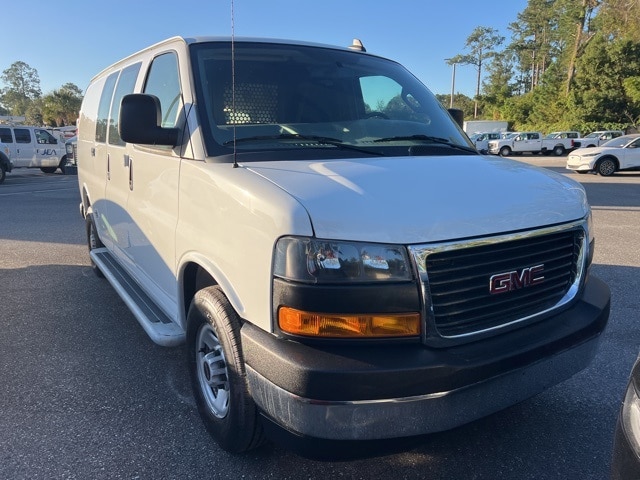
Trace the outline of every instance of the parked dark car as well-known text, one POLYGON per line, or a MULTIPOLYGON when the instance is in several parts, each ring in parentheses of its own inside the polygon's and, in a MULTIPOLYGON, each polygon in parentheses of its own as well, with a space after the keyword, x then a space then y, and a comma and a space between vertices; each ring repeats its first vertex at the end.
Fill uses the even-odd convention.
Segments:
POLYGON ((625 480, 640 479, 640 357, 636 361, 632 370, 624 400, 618 419, 614 440, 612 467, 612 479, 619 480, 625 480))

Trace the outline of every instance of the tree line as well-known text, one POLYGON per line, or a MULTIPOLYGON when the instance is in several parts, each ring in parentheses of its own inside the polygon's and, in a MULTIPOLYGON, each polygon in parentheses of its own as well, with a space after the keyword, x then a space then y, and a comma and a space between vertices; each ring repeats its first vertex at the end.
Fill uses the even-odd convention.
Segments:
POLYGON ((477 80, 475 96, 471 98, 461 94, 436 95, 444 105, 462 109, 466 118, 509 121, 512 130, 577 130, 585 133, 602 129, 638 130, 640 122, 640 2, 636 0, 529 0, 526 8, 517 15, 517 21, 509 25, 512 40, 505 45, 505 39, 492 27, 477 27, 467 38, 464 51, 445 61, 463 74, 466 66, 474 67, 477 80))
POLYGON ((50 93, 42 95, 38 71, 22 61, 16 61, 11 66, 4 70, 0 76, 5 88, 0 89, 0 115, 4 115, 25 117, 25 123, 32 125, 44 125, 52 127, 58 127, 75 125, 83 97, 81 88, 72 83, 67 83, 50 93))
MULTIPOLYGON (((462 109, 466 119, 471 118, 508 121, 512 130, 577 130, 584 133, 601 129, 638 129, 640 122, 640 0, 529 0, 527 6, 508 27, 512 36, 509 44, 494 28, 479 26, 467 37, 464 51, 446 61, 463 75, 465 66, 475 68, 476 90, 473 98, 460 94, 436 95, 444 105, 462 109)), ((75 124, 82 100, 82 91, 72 83, 67 83, 51 93, 43 96, 37 71, 19 60, 2 72, 0 78, 6 87, 0 90, 0 115, 25 116, 28 123, 38 125, 63 126, 75 124)))

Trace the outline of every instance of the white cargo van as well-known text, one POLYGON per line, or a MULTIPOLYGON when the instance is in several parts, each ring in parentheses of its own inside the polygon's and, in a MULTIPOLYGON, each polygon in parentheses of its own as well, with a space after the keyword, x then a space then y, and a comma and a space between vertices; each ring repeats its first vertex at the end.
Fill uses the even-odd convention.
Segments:
POLYGON ((28 126, 20 126, 0 125, 0 140, 9 147, 14 168, 39 168, 46 173, 53 173, 59 168, 63 169, 66 162, 66 151, 65 144, 44 128, 28 126))
POLYGON ((582 185, 562 175, 501 158, 481 156, 431 92, 399 64, 362 50, 288 41, 212 38, 172 38, 125 58, 95 76, 86 90, 79 119, 78 177, 90 256, 97 274, 107 278, 153 341, 165 346, 185 343, 195 399, 205 425, 224 449, 239 453, 258 446, 266 433, 298 449, 312 442, 406 437, 449 429, 510 406, 570 377, 590 364, 608 319, 610 294, 607 285, 589 273, 594 243, 590 208, 582 185))

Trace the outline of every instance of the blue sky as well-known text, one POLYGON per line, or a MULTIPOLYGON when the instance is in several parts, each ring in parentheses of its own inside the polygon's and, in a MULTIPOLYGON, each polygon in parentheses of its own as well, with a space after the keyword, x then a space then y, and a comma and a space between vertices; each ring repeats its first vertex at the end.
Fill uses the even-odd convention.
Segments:
MULTIPOLYGON (((510 33, 506 28, 527 5, 527 0, 315 0, 233 0, 235 36, 282 38, 346 46, 355 38, 360 38, 369 52, 397 60, 410 70, 435 93, 450 94, 452 70, 444 60, 463 52, 466 39, 476 26, 492 27, 500 31, 509 41, 510 33)), ((46 94, 68 82, 74 83, 84 91, 92 76, 114 62, 147 46, 172 36, 231 35, 231 0, 107 0, 66 0, 62 2, 32 0, 27 2, 4 2, 1 12, 4 47, 0 51, 0 71, 5 71, 14 61, 22 61, 38 71, 42 90, 46 94)), ((476 72, 473 66, 457 66, 455 92, 474 96, 476 72)))

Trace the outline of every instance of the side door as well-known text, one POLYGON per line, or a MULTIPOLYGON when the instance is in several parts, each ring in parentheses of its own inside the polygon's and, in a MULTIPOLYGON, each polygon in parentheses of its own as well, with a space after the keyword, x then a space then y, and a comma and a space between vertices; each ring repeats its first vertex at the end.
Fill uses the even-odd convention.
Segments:
POLYGON ((527 135, 526 146, 527 144, 525 151, 529 151, 534 152, 540 151, 542 148, 542 141, 541 137, 539 133, 528 133, 527 135))
MULTIPOLYGON (((131 216, 128 233, 130 244, 127 253, 129 260, 134 267, 136 276, 143 279, 143 283, 154 300, 171 316, 177 315, 177 292, 175 248, 175 234, 178 217, 178 196, 180 161, 180 147, 127 144, 129 175, 127 209, 131 216)), ((161 127, 174 127, 184 124, 183 99, 179 74, 178 55, 173 50, 155 56, 149 66, 142 92, 159 97, 161 108, 161 127)))
POLYGON ((36 142, 35 151, 35 164, 31 165, 33 167, 58 167, 62 158, 66 154, 64 144, 62 144, 48 131, 44 129, 34 128, 33 131, 33 135, 36 142))
POLYGON ((14 167, 17 167, 16 158, 17 157, 16 152, 16 145, 13 138, 12 129, 9 127, 0 127, 0 142, 4 143, 9 149, 10 154, 10 158, 12 162, 14 167))
POLYGON ((640 136, 630 144, 623 150, 624 154, 620 159, 620 169, 633 168, 640 167, 640 136))
POLYGON ((13 127, 13 132, 15 140, 15 155, 13 159, 14 166, 19 167, 36 167, 36 153, 35 142, 30 129, 22 127, 13 127))
POLYGON ((106 177, 104 197, 106 201, 103 212, 113 251, 116 256, 131 269, 129 250, 131 243, 129 233, 132 228, 130 224, 133 221, 127 207, 130 185, 130 172, 129 157, 125 142, 119 137, 118 126, 120 106, 123 95, 133 93, 141 66, 141 61, 127 66, 113 74, 115 78, 113 93, 110 98, 109 111, 104 130, 104 150, 101 154, 106 157, 106 177))
POLYGON ((106 197, 106 186, 110 179, 110 161, 107 149, 107 139, 110 108, 119 72, 117 71, 89 86, 86 97, 93 102, 93 107, 85 110, 97 111, 95 118, 89 118, 88 113, 86 118, 81 118, 80 129, 86 129, 95 128, 95 134, 87 137, 82 136, 78 146, 79 150, 79 158, 82 158, 85 184, 93 212, 95 224, 102 242, 108 249, 114 251, 114 245, 117 240, 117 234, 111 225, 112 221, 109 217, 108 201, 106 197))
POLYGON ((523 152, 527 150, 527 134, 526 136, 525 132, 514 137, 513 141, 512 142, 513 146, 512 150, 515 152, 523 152))

